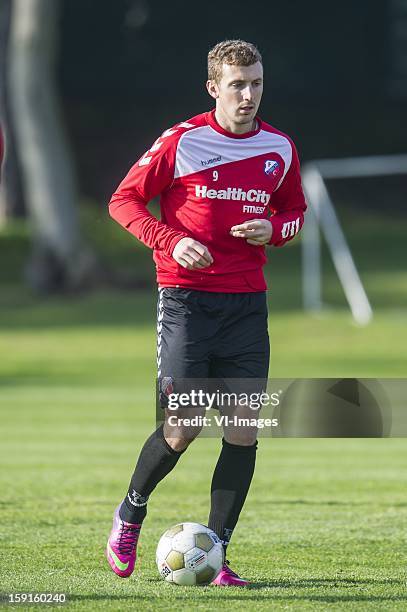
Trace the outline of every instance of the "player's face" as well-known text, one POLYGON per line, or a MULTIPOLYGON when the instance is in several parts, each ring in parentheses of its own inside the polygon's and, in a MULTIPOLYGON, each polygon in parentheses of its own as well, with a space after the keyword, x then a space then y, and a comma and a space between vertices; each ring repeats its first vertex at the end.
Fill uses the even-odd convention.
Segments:
POLYGON ((263 90, 263 68, 261 62, 257 62, 250 66, 238 66, 223 64, 222 77, 219 83, 212 81, 208 81, 207 87, 209 92, 212 97, 216 98, 216 108, 217 116, 227 123, 232 131, 242 132, 251 130, 255 116, 259 107, 263 90))

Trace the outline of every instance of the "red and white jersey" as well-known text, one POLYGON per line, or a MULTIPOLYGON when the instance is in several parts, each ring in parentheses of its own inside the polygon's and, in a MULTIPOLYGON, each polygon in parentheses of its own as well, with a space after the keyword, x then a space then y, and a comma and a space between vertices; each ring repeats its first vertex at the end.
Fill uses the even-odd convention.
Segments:
POLYGON ((111 216, 146 245, 153 249, 159 285, 163 287, 182 287, 213 292, 242 292, 265 291, 266 285, 262 269, 266 261, 265 247, 248 244, 245 239, 230 236, 230 230, 233 225, 259 218, 269 218, 273 226, 271 245, 281 246, 296 235, 302 227, 306 206, 301 184, 298 156, 294 145, 289 137, 257 118, 257 129, 241 135, 231 134, 218 125, 213 111, 201 114, 166 130, 134 165, 112 196, 109 206, 111 216), (188 236, 206 245, 214 260, 212 266, 199 270, 186 270, 171 257, 177 241, 188 236), (146 209, 148 202, 160 194, 161 222, 146 209))

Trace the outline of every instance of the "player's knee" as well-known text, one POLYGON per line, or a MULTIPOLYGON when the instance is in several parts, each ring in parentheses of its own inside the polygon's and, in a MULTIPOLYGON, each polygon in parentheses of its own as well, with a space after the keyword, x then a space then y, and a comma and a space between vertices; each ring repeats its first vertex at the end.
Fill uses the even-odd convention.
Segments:
POLYGON ((186 421, 177 420, 176 424, 173 424, 169 418, 164 425, 164 435, 167 442, 174 450, 179 451, 185 450, 202 431, 202 424, 197 424, 193 426, 189 424, 184 424, 186 421))
POLYGON ((193 437, 190 433, 187 438, 182 432, 176 432, 172 431, 169 435, 165 435, 165 439, 168 445, 174 450, 178 452, 184 451, 191 444, 198 434, 193 437))
POLYGON ((224 436, 225 440, 231 444, 243 446, 250 446, 254 445, 257 439, 257 429, 243 430, 224 430, 224 436))
POLYGON ((181 451, 186 449, 189 444, 202 432, 203 422, 202 417, 204 410, 200 408, 196 409, 185 408, 187 409, 174 411, 167 410, 166 413, 164 427, 164 435, 168 443, 174 450, 181 451))

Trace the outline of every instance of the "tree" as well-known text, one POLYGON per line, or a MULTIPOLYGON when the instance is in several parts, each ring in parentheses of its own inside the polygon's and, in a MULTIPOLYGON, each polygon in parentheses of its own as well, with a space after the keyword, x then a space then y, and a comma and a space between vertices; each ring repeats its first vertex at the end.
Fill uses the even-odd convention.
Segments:
POLYGON ((10 93, 19 159, 21 164, 23 188, 32 230, 33 250, 27 269, 27 279, 33 289, 44 292, 77 288, 88 282, 96 270, 95 257, 82 241, 80 233, 77 202, 77 190, 72 163, 60 114, 56 91, 54 69, 58 38, 58 17, 61 0, 13 0, 8 57, 9 61, 10 93))
POLYGON ((8 42, 9 38, 10 18, 12 0, 1 0, 0 5, 0 121, 4 139, 7 139, 7 158, 4 164, 1 180, 0 195, 0 225, 5 224, 10 217, 21 216, 24 212, 24 206, 21 185, 21 180, 16 153, 15 136, 11 119, 9 93, 7 74, 8 42))

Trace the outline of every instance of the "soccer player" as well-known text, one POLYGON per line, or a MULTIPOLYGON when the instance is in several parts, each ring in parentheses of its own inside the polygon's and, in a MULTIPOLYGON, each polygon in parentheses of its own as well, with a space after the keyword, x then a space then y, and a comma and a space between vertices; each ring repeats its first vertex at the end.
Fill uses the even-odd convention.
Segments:
MULTIPOLYGON (((265 246, 280 247, 301 231, 306 206, 301 185, 298 155, 290 138, 262 120, 257 114, 263 91, 263 70, 261 54, 253 44, 239 40, 227 40, 216 45, 208 54, 208 93, 215 101, 215 108, 165 130, 130 170, 112 197, 109 206, 111 216, 137 238, 153 250, 159 290, 157 317, 157 350, 158 378, 165 411, 165 398, 178 379, 267 379, 269 363, 266 286, 262 269, 266 261, 265 246), (156 219, 147 209, 148 202, 160 194, 161 220, 156 219)), ((200 430, 182 426, 182 414, 191 416, 187 408, 177 411, 176 424, 170 425, 167 419, 146 441, 139 456, 126 496, 114 513, 113 526, 107 545, 107 556, 110 566, 117 575, 127 577, 133 572, 139 535, 147 510, 148 499, 157 485, 173 468, 200 430)), ((221 539, 225 552, 245 501, 254 472, 257 446, 257 429, 253 427, 225 427, 220 455, 212 478, 209 526, 221 539)), ((214 584, 246 586, 248 582, 237 575, 226 561, 214 584)))

